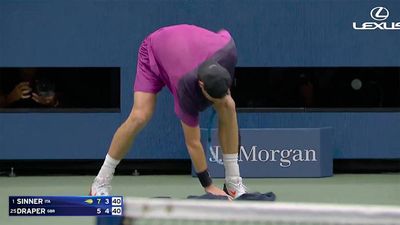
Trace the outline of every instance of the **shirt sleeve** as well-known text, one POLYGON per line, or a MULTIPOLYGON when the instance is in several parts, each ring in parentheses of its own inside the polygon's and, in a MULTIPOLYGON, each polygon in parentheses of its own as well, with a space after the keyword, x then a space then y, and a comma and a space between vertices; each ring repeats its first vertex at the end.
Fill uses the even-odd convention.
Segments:
POLYGON ((181 106, 180 101, 178 96, 174 96, 174 103, 175 101, 174 109, 176 114, 179 119, 187 125, 193 127, 195 127, 199 125, 199 113, 197 112, 188 113, 183 110, 181 106))

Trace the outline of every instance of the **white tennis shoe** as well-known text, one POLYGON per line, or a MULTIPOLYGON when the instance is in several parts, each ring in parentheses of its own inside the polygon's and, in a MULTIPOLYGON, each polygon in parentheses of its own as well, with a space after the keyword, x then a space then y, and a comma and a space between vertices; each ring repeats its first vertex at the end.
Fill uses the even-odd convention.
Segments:
POLYGON ((111 178, 109 177, 96 177, 93 182, 91 188, 89 195, 92 196, 109 196, 111 192, 112 187, 111 184, 111 178))
POLYGON ((242 179, 241 177, 238 177, 234 178, 225 180, 225 182, 223 190, 234 199, 235 199, 244 194, 247 193, 247 187, 243 184, 242 179))

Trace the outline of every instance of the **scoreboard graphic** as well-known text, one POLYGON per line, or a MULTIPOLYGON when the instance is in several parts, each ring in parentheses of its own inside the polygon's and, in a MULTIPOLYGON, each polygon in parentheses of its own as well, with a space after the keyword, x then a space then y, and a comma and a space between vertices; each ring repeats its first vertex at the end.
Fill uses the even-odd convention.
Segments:
POLYGON ((123 196, 9 196, 9 216, 122 216, 123 210, 123 196))

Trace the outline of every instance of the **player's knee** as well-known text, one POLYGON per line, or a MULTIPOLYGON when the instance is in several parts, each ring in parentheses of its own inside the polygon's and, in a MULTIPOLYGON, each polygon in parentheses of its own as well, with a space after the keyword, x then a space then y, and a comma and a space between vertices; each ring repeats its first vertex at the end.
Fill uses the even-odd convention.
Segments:
POLYGON ((187 147, 189 154, 191 155, 193 154, 191 153, 196 154, 199 149, 202 149, 202 145, 200 141, 192 140, 185 140, 185 143, 187 147))
POLYGON ((151 114, 150 113, 138 112, 133 112, 129 117, 127 121, 129 125, 137 127, 144 127, 150 119, 151 118, 151 114))

